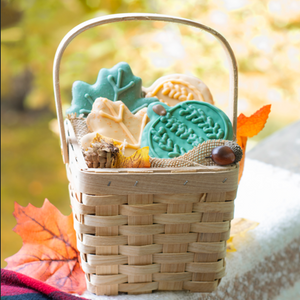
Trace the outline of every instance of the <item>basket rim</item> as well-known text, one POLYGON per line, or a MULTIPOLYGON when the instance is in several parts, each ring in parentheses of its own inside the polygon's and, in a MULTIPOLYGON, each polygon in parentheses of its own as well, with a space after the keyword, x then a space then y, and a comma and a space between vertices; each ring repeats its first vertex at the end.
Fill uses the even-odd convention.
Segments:
POLYGON ((92 168, 82 169, 81 172, 88 173, 103 173, 103 176, 105 173, 110 174, 120 174, 120 175, 124 174, 137 173, 135 174, 142 173, 149 173, 149 175, 153 173, 166 174, 184 173, 185 174, 206 173, 217 172, 221 172, 230 171, 238 168, 238 162, 237 164, 221 167, 223 166, 208 166, 207 168, 199 167, 185 167, 153 168, 92 168))

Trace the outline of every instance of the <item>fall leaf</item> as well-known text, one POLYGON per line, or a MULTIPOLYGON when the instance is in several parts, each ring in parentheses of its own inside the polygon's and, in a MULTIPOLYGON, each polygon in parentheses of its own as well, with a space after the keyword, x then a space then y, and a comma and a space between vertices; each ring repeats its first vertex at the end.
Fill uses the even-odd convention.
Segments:
POLYGON ((94 143, 102 143, 104 141, 106 143, 110 143, 114 146, 120 148, 120 146, 122 143, 116 141, 110 138, 105 137, 101 135, 98 133, 96 133, 96 134, 91 143, 91 144, 94 143))
POLYGON ((238 118, 237 125, 237 135, 240 136, 252 137, 260 132, 264 127, 269 115, 271 109, 271 105, 266 105, 264 106, 249 117, 247 117, 243 114, 240 114, 238 118))
POLYGON ((134 154, 129 157, 125 157, 120 151, 117 155, 117 158, 115 163, 114 168, 149 168, 150 166, 149 147, 143 147, 135 152, 134 154))
POLYGON ((82 147, 86 149, 94 138, 96 133, 97 133, 104 137, 112 139, 119 144, 126 144, 125 156, 131 156, 136 150, 140 149, 142 133, 148 119, 146 109, 141 110, 134 114, 120 101, 113 102, 105 98, 97 98, 94 103, 92 111, 87 118, 87 126, 92 133, 89 133, 82 137, 81 142, 82 147))
POLYGON ((227 252, 233 252, 237 251, 234 245, 233 240, 235 236, 239 236, 244 238, 246 234, 249 230, 252 230, 259 225, 259 223, 254 221, 249 220, 244 218, 236 218, 231 221, 231 224, 230 237, 227 241, 227 252))
POLYGON ((102 97, 107 98, 115 102, 120 100, 134 113, 154 102, 160 101, 156 97, 148 98, 143 98, 142 93, 142 82, 141 78, 134 76, 128 63, 121 62, 109 69, 104 68, 100 70, 95 84, 91 85, 82 81, 76 81, 73 83, 72 92, 73 99, 72 100, 71 106, 67 111, 68 114, 74 113, 81 114, 89 114, 92 108, 94 102, 97 98, 102 97))
POLYGON ((233 236, 239 235, 243 237, 245 236, 246 232, 249 232, 247 231, 252 230, 259 225, 259 223, 245 218, 236 218, 231 221, 231 227, 230 236, 235 237, 233 236))
POLYGON ((237 138, 237 143, 239 144, 243 151, 243 155, 241 161, 239 163, 239 169, 238 182, 240 182, 243 173, 244 167, 244 166, 246 151, 247 137, 243 137, 239 136, 237 138))
POLYGON ((23 241, 23 245, 19 252, 5 260, 8 264, 6 268, 26 275, 42 281, 65 292, 82 294, 86 288, 85 276, 80 266, 80 258, 78 250, 76 248, 76 235, 73 226, 73 219, 72 214, 68 216, 62 215, 58 209, 46 199, 43 206, 38 208, 30 204, 25 208, 16 203, 15 208, 14 215, 18 223, 13 230, 20 235, 23 241))
POLYGON ((239 181, 241 179, 244 167, 244 163, 246 150, 247 139, 256 135, 263 129, 265 125, 271 110, 271 105, 265 105, 248 118, 244 114, 240 114, 237 120, 237 142, 242 148, 244 154, 242 159, 239 164, 239 181))
POLYGON ((226 251, 229 252, 236 252, 237 250, 234 246, 233 241, 233 237, 231 237, 227 240, 226 247, 226 251))

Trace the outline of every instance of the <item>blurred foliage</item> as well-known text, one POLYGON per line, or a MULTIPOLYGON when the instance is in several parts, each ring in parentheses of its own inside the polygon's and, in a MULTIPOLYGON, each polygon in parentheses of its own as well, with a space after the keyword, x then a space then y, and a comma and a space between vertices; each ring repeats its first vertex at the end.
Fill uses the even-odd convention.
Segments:
MULTIPOLYGON (((25 206, 30 202, 38 207, 46 197, 64 213, 70 213, 65 170, 61 160, 58 139, 49 130, 48 123, 54 116, 55 107, 53 99, 52 74, 52 65, 56 49, 66 33, 81 22, 106 14, 133 12, 149 12, 173 15, 197 21, 212 27, 224 35, 234 50, 239 66, 239 111, 249 116, 259 108, 266 104, 272 104, 272 111, 266 127, 255 139, 258 140, 288 124, 299 119, 300 101, 300 2, 296 0, 210 0, 164 0, 116 0, 112 1, 90 0, 50 0, 46 1, 30 0, 23 1, 13 0, 1 0, 1 77, 2 133, 2 208, 2 258, 14 254, 20 247, 20 242, 11 230, 14 225, 13 213, 13 201, 25 206), (12 243, 12 233, 16 242, 12 243)), ((76 80, 82 80, 91 84, 95 82, 99 69, 111 67, 120 61, 125 61, 129 63, 135 75, 143 78, 143 86, 149 86, 160 76, 176 72, 181 73, 192 74, 202 79, 209 86, 217 105, 228 111, 228 78, 227 63, 222 48, 215 39, 204 32, 184 26, 159 22, 139 22, 135 21, 106 25, 88 30, 72 41, 66 50, 61 64, 61 91, 64 109, 70 105, 72 83, 76 80)))
POLYGON ((11 230, 17 224, 12 214, 14 209, 14 201, 23 206, 27 206, 30 203, 37 207, 41 207, 46 197, 50 202, 60 209, 61 212, 66 215, 71 213, 68 191, 68 184, 58 142, 57 136, 49 130, 49 122, 51 115, 34 116, 35 121, 31 116, 11 116, 15 118, 22 118, 12 125, 2 124, 1 129, 1 217, 1 265, 6 264, 3 260, 7 257, 16 253, 20 248, 22 244, 21 238, 11 230))
MULTIPOLYGON (((291 121, 297 118, 293 108, 299 108, 300 88, 300 2, 292 0, 251 1, 247 0, 233 1, 228 0, 218 1, 180 0, 153 1, 118 0, 114 1, 86 0, 40 1, 35 0, 21 1, 2 1, 2 23, 10 23, 6 19, 16 21, 2 29, 1 48, 2 52, 1 65, 2 76, 1 81, 1 94, 4 102, 14 86, 13 78, 28 70, 33 74, 32 89, 26 94, 25 107, 33 109, 47 106, 54 110, 52 79, 52 64, 56 49, 60 41, 69 30, 85 20, 106 14, 126 12, 146 12, 164 13, 183 17, 198 21, 211 26, 222 33, 229 41, 235 53, 239 64, 240 80, 239 89, 240 111, 251 113, 264 104, 274 102, 273 109, 283 115, 293 114, 289 117, 291 121)), ((149 85, 159 76, 173 72, 190 73, 200 77, 210 88, 216 100, 222 106, 227 100, 228 81, 226 75, 226 62, 221 48, 216 41, 205 33, 188 27, 158 22, 125 22, 103 26, 86 31, 74 40, 68 47, 63 58, 61 70, 61 81, 62 97, 65 104, 69 105, 71 96, 70 92, 73 81, 78 79, 93 83, 100 68, 112 66, 122 60, 127 61, 132 67, 136 75, 142 78, 145 86, 149 85)))

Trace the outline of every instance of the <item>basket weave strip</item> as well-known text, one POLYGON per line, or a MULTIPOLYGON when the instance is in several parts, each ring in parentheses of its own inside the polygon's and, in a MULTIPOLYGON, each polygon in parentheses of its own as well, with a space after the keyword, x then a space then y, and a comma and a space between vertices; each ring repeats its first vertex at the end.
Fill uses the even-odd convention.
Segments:
POLYGON ((77 192, 69 186, 70 196, 74 217, 74 226, 78 236, 77 247, 81 254, 83 270, 86 274, 88 290, 98 295, 116 295, 120 292, 125 292, 131 294, 150 293, 156 290, 189 290, 193 292, 211 292, 216 289, 221 279, 225 274, 226 241, 229 237, 230 221, 233 217, 233 201, 237 191, 227 192, 192 194, 184 194, 104 195, 90 195, 77 192))

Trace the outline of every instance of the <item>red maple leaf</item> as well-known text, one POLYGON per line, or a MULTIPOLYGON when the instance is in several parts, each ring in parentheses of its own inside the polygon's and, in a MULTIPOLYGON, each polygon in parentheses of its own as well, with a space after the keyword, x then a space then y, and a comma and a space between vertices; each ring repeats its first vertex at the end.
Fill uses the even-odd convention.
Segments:
POLYGON ((26 275, 42 281, 65 292, 82 294, 86 288, 85 276, 80 266, 80 258, 78 250, 76 248, 76 235, 73 226, 73 219, 72 214, 68 216, 62 215, 59 210, 46 199, 41 208, 37 208, 30 204, 25 208, 16 203, 15 208, 14 215, 18 223, 13 230, 20 235, 23 241, 23 246, 16 254, 4 260, 8 263, 6 268, 26 275))

